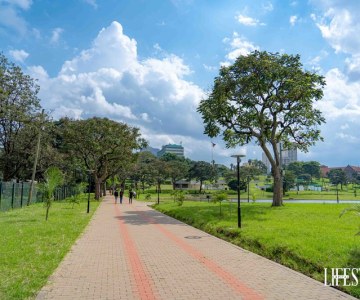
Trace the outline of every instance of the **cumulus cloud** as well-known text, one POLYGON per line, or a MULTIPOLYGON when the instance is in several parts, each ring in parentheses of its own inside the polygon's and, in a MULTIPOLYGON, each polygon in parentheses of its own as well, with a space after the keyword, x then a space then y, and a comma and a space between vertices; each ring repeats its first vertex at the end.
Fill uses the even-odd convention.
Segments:
POLYGON ((325 73, 325 79, 327 84, 324 90, 324 99, 316 103, 316 107, 321 110, 326 120, 326 124, 321 126, 321 130, 322 134, 325 139, 325 143, 318 143, 315 151, 313 151, 305 155, 301 155, 301 159, 311 159, 334 166, 337 165, 347 165, 351 158, 343 153, 353 153, 355 143, 359 144, 360 138, 360 132, 354 129, 360 127, 360 96, 359 98, 360 82, 351 81, 348 76, 338 69, 334 68, 325 73))
POLYGON ((14 60, 18 61, 19 62, 24 62, 24 61, 29 55, 30 54, 23 50, 10 50, 9 52, 10 56, 12 56, 14 60))
POLYGON ((360 29, 360 21, 358 17, 360 10, 360 2, 356 0, 343 1, 337 0, 320 0, 318 1, 312 0, 314 6, 320 8, 320 13, 318 14, 312 13, 311 17, 315 22, 318 28, 319 28, 324 39, 334 48, 337 53, 341 52, 351 54, 358 53, 360 50, 360 37, 358 33, 360 29))
POLYGON ((346 71, 350 80, 358 80, 360 77, 360 37, 358 33, 360 30, 360 21, 358 17, 360 10, 360 2, 358 1, 350 0, 345 2, 337 0, 320 0, 313 3, 319 7, 321 12, 317 16, 314 12, 311 17, 319 29, 323 37, 335 51, 337 53, 343 53, 349 55, 345 62, 346 71))
POLYGON ((237 21, 241 24, 247 26, 251 26, 266 25, 258 20, 259 19, 252 18, 248 16, 242 15, 244 14, 240 14, 236 16, 237 21))
POLYGON ((238 56, 242 55, 246 55, 253 51, 258 50, 259 50, 259 47, 253 44, 244 37, 239 36, 238 32, 234 32, 232 38, 224 38, 223 41, 226 44, 230 46, 230 52, 226 55, 226 59, 228 59, 224 62, 221 62, 221 65, 228 65, 235 60, 238 56))
POLYGON ((161 142, 175 142, 198 139, 203 139, 203 126, 199 115, 196 111, 199 101, 204 97, 204 93, 200 87, 185 79, 193 71, 184 63, 183 59, 173 54, 164 54, 161 59, 151 57, 140 60, 137 55, 137 44, 135 40, 124 34, 122 25, 115 21, 109 26, 102 29, 92 43, 91 48, 82 50, 76 57, 64 62, 57 76, 51 78, 42 66, 32 66, 27 70, 34 78, 38 78, 41 86, 40 97, 45 108, 53 111, 53 117, 58 118, 64 116, 69 116, 75 118, 87 118, 95 115, 110 118, 136 126, 143 130, 153 146, 162 146, 153 143, 160 135, 164 137, 161 142))

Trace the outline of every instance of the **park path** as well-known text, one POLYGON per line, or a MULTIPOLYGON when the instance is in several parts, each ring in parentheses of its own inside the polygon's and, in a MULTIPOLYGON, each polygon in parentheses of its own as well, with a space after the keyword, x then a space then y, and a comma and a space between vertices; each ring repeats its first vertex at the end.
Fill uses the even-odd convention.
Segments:
POLYGON ((356 299, 278 264, 212 236, 149 208, 146 204, 135 201, 131 204, 114 204, 112 196, 106 196, 85 231, 75 244, 44 287, 37 296, 38 300, 49 299, 164 299, 308 299, 356 299))

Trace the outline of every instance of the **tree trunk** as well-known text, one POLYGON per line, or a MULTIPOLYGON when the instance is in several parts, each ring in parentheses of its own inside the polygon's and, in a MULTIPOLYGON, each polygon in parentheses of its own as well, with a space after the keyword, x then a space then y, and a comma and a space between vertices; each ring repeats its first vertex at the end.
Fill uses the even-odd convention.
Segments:
POLYGON ((106 196, 106 182, 104 182, 103 185, 103 196, 106 196))
POLYGON ((273 199, 272 206, 282 206, 283 204, 283 191, 281 173, 280 168, 276 167, 273 171, 274 186, 273 189, 273 199))
POLYGON ((98 200, 100 199, 101 187, 101 180, 97 178, 95 178, 95 199, 98 200))
POLYGON ((202 189, 202 181, 200 179, 200 188, 199 192, 201 195, 202 189))

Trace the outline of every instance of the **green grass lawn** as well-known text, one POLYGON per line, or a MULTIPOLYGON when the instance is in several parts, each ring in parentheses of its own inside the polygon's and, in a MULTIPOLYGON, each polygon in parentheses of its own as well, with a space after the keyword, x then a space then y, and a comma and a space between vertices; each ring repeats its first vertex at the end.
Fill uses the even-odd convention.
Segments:
POLYGON ((83 195, 83 198, 80 204, 75 204, 72 209, 72 205, 64 201, 60 202, 54 202, 50 210, 49 216, 49 220, 45 222, 45 209, 42 203, 38 203, 24 208, 0 213, 0 299, 32 299, 46 282, 48 278, 53 272, 85 227, 99 204, 99 201, 91 201, 90 209, 90 214, 86 213, 87 200, 87 195, 83 195))
MULTIPOLYGON (((222 213, 220 217, 220 205, 211 203, 184 202, 183 206, 178 206, 171 201, 163 202, 155 208, 163 212, 210 233, 230 241, 240 246, 288 266, 324 283, 324 268, 360 267, 360 237, 355 235, 359 228, 360 218, 353 214, 349 213, 339 218, 341 211, 350 206, 343 204, 287 204, 282 207, 271 207, 266 203, 242 203, 242 229, 237 229, 237 206, 233 202, 231 209, 228 203, 222 205, 222 213)), ((360 286, 344 289, 355 296, 360 297, 360 286)))

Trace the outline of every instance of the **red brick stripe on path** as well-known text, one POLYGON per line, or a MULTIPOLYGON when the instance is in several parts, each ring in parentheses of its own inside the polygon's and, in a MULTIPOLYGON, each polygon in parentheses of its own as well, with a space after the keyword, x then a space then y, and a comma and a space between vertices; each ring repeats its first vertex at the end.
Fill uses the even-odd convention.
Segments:
POLYGON ((188 254, 194 258, 201 263, 221 279, 232 288, 246 300, 260 300, 265 298, 239 280, 233 275, 225 270, 215 262, 205 257, 201 252, 197 250, 187 243, 172 233, 163 226, 159 224, 152 218, 146 215, 146 213, 135 208, 139 213, 142 218, 150 223, 173 242, 176 244, 188 254))
POLYGON ((137 288, 134 292, 138 293, 139 299, 154 300, 158 298, 153 291, 153 284, 150 276, 146 273, 135 245, 128 231, 125 223, 123 219, 121 219, 121 212, 118 206, 115 206, 116 215, 120 216, 119 222, 119 226, 120 232, 124 241, 125 254, 129 261, 133 277, 134 277, 137 288))

